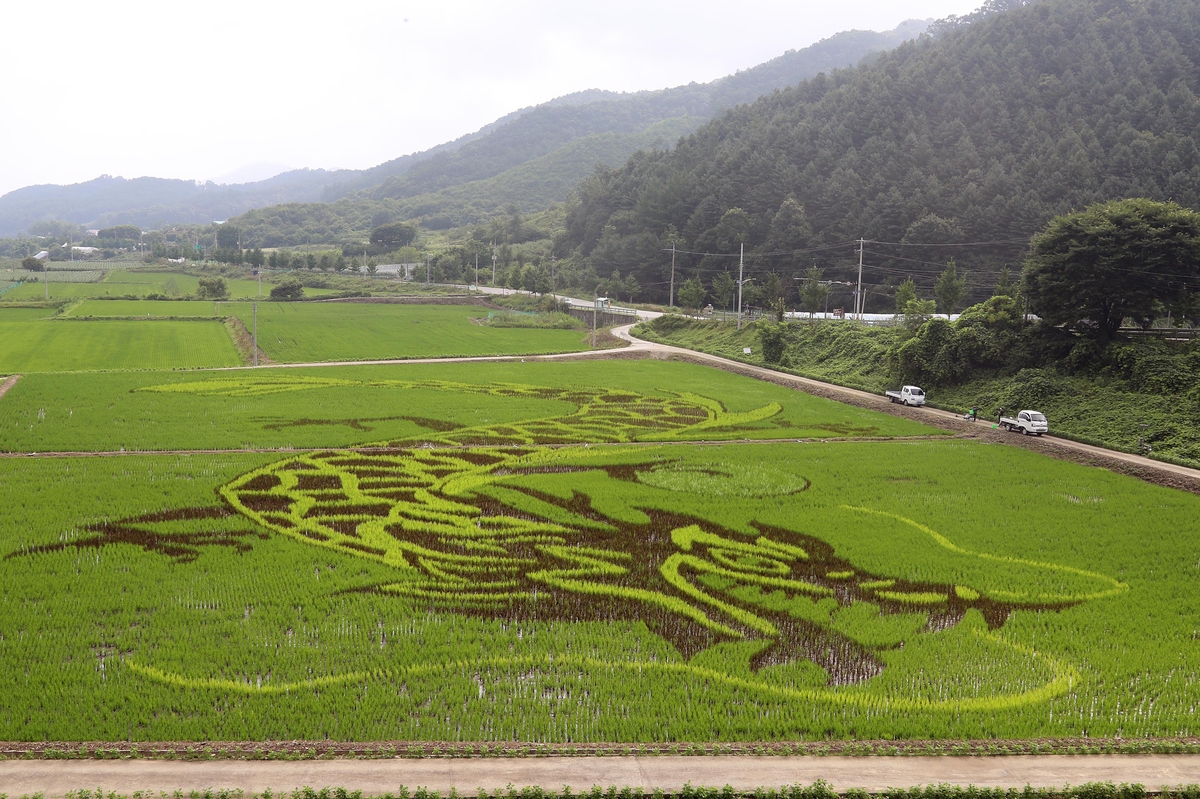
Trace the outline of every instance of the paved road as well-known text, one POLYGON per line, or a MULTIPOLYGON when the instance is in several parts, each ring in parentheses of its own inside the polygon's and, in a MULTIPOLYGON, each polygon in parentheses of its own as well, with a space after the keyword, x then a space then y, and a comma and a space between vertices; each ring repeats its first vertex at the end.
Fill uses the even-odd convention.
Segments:
POLYGON ((1200 783, 1200 755, 1050 756, 960 757, 769 757, 738 756, 694 757, 669 756, 621 757, 348 760, 179 762, 144 760, 105 761, 15 760, 0 762, 0 792, 13 797, 40 792, 52 798, 80 788, 102 789, 127 795, 135 791, 241 789, 248 793, 304 787, 341 787, 373 794, 418 787, 469 794, 479 789, 534 786, 557 790, 568 784, 576 792, 594 785, 677 790, 689 782, 696 786, 731 786, 742 791, 826 780, 839 790, 857 788, 871 791, 936 784, 973 785, 981 787, 1022 788, 1028 785, 1045 788, 1094 782, 1140 783, 1149 788, 1200 783))

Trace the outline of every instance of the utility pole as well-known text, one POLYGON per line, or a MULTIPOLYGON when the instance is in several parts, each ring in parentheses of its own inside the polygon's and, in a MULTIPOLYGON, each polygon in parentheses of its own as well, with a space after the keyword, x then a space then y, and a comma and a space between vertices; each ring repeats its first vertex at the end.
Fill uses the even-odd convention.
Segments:
POLYGON ((428 254, 426 257, 426 264, 427 270, 426 283, 427 287, 430 283, 430 258, 428 254))
POLYGON ((475 287, 478 291, 479 277, 479 256, 477 252, 475 255, 475 287))
POLYGON ((859 257, 858 275, 856 295, 856 310, 859 322, 862 322, 863 310, 864 306, 862 292, 862 281, 863 259, 865 244, 865 240, 861 238, 858 240, 859 246, 859 257))
POLYGON ((496 247, 493 241, 492 248, 492 285, 495 286, 496 282, 496 266, 497 258, 496 247))
POLYGON ((550 259, 551 261, 550 269, 551 273, 552 291, 552 299, 557 302, 556 293, 555 266, 556 262, 555 256, 551 255, 550 259))
POLYGON ((49 286, 50 266, 49 258, 47 257, 44 269, 45 297, 48 302, 49 297, 48 290, 49 286))
POLYGON ((742 293, 744 281, 743 279, 744 265, 744 242, 740 246, 739 267, 738 294, 737 329, 740 331, 742 327, 742 293))
POLYGON ((253 364, 256 368, 259 365, 257 339, 257 301, 253 305, 253 364))
POLYGON ((669 307, 674 307, 675 266, 676 246, 675 242, 672 242, 671 254, 672 252, 671 265, 670 292, 669 295, 669 307))
POLYGON ((591 349, 595 350, 596 346, 597 316, 600 303, 599 299, 594 299, 593 316, 593 325, 591 339, 591 349))

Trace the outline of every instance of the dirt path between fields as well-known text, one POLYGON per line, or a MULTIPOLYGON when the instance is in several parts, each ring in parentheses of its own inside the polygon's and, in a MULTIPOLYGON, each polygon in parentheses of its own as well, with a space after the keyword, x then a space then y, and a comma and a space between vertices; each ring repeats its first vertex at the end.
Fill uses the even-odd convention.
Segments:
POLYGON ((19 375, 14 375, 5 379, 0 385, 0 399, 17 383, 21 376, 19 375))
POLYGON ((423 787, 445 793, 453 788, 466 796, 481 788, 494 790, 532 786, 558 790, 569 785, 575 793, 598 785, 677 791, 685 785, 719 787, 730 785, 739 792, 826 780, 839 791, 855 788, 876 792, 891 788, 944 784, 1002 788, 1052 788, 1094 782, 1139 783, 1150 789, 1200 782, 1200 755, 1037 755, 989 757, 885 757, 623 756, 609 757, 357 759, 290 761, 222 761, 188 762, 152 760, 12 760, 0 762, 0 791, 14 797, 41 791, 46 797, 60 797, 73 790, 100 788, 126 795, 139 791, 240 789, 250 794, 310 787, 341 787, 371 795, 423 787))

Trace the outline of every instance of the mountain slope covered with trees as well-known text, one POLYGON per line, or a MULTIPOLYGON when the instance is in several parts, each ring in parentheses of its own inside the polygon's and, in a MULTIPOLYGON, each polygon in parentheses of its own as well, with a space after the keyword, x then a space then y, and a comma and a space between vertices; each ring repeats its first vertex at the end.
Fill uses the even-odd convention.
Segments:
POLYGON ((702 253, 734 254, 745 243, 750 276, 760 279, 771 270, 786 277, 817 264, 839 281, 855 277, 859 257, 852 239, 866 238, 867 310, 893 310, 895 286, 911 275, 926 297, 950 257, 969 275, 964 300, 986 296, 1004 264, 1019 268, 1031 236, 1054 216, 1098 201, 1131 196, 1173 200, 1187 207, 1200 207, 1200 100, 1200 4, 1192 0, 994 0, 976 15, 944 25, 937 36, 909 42, 862 67, 819 77, 727 112, 668 152, 639 153, 620 169, 598 173, 582 183, 555 252, 586 260, 602 278, 615 270, 634 274, 649 299, 667 299, 670 245, 690 253, 677 257, 678 281, 694 276, 707 286, 727 268, 736 272, 737 259, 702 253), (1008 242, 988 247, 958 246, 976 242, 1008 242))
MULTIPOLYGON (((912 21, 888 32, 848 31, 715 82, 629 94, 592 90, 577 92, 534 107, 514 111, 477 131, 423 152, 406 155, 365 170, 294 170, 264 181, 229 186, 153 178, 122 179, 105 176, 79 185, 26 187, 0 197, 0 235, 14 235, 41 220, 60 220, 96 227, 125 223, 147 228, 190 223, 206 224, 274 204, 330 202, 347 198, 362 202, 432 195, 428 202, 439 208, 446 200, 435 196, 442 190, 496 177, 505 172, 551 155, 564 169, 550 179, 560 187, 549 198, 561 201, 569 188, 598 163, 617 165, 656 137, 648 131, 668 120, 694 119, 687 131, 726 108, 833 69, 850 65, 922 33, 929 21, 912 21), (588 147, 571 147, 576 141, 610 135, 604 161, 594 161, 588 147)), ((526 210, 539 210, 549 201, 544 192, 517 199, 526 210)), ((519 192, 523 177, 518 174, 504 193, 519 192)), ((466 209, 451 215, 456 220, 476 214, 466 209)), ((369 217, 379 210, 360 209, 355 215, 369 217)), ((303 208, 280 213, 293 216, 303 208)))

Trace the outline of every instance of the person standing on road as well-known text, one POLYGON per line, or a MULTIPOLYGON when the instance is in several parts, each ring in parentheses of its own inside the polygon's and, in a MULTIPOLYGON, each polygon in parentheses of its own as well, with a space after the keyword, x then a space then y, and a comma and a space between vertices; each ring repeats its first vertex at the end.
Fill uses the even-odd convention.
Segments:
POLYGON ((998 425, 1003 416, 1005 409, 1002 405, 998 409, 997 414, 998 418, 997 421, 998 425))

